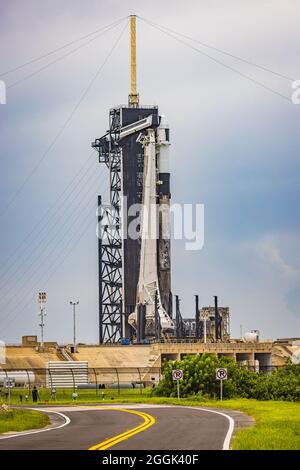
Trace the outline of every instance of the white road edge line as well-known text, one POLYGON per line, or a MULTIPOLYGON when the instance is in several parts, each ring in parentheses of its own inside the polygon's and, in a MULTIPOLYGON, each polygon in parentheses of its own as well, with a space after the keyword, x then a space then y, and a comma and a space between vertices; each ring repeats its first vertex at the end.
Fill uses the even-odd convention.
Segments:
MULTIPOLYGON (((164 405, 150 404, 150 406, 139 404, 136 405, 134 404, 122 405, 118 407, 125 407, 129 409, 144 408, 182 408, 195 410, 213 413, 220 415, 224 417, 229 421, 229 425, 223 444, 222 450, 230 450, 230 444, 234 430, 235 424, 234 419, 230 416, 222 412, 214 410, 204 408, 200 407, 183 406, 177 405, 176 406, 172 405, 164 405)), ((118 405, 116 403, 115 408, 117 409, 118 405)), ((102 409, 106 409, 104 405, 102 409)))
POLYGON ((194 407, 182 406, 181 408, 197 409, 197 410, 209 412, 217 414, 223 416, 227 418, 229 422, 229 425, 228 430, 223 443, 223 450, 230 450, 230 444, 234 429, 234 425, 235 425, 234 419, 230 416, 224 413, 217 411, 209 409, 207 409, 199 407, 194 407))
POLYGON ((29 409, 46 413, 54 413, 62 417, 65 421, 64 423, 58 426, 46 428, 47 429, 41 429, 29 431, 25 431, 10 435, 6 436, 2 436, 0 437, 0 441, 6 439, 19 437, 23 437, 23 436, 35 434, 50 431, 59 429, 64 427, 68 425, 71 421, 69 417, 64 414, 60 412, 55 411, 36 408, 27 408, 29 409))
MULTIPOLYGON (((230 416, 222 412, 195 406, 195 407, 190 406, 170 405, 153 405, 153 407, 176 408, 190 409, 195 410, 213 413, 220 415, 226 418, 229 422, 229 426, 223 443, 223 447, 222 450, 230 450, 230 444, 234 430, 235 423, 233 418, 230 416)), ((138 405, 142 408, 142 403, 138 405)), ((126 407, 130 408, 130 405, 126 407)), ((151 404, 150 407, 152 407, 151 404)))
MULTIPOLYGON (((209 409, 199 407, 183 406, 178 405, 174 406, 170 405, 156 405, 152 408, 158 407, 159 408, 177 408, 175 407, 201 411, 213 413, 220 415, 226 418, 229 422, 229 426, 223 444, 223 450, 230 450, 230 444, 234 429, 234 419, 228 415, 224 413, 217 411, 209 409)), ((22 432, 12 435, 0 437, 0 440, 12 438, 45 432, 62 428, 68 425, 71 421, 69 417, 62 413, 57 411, 41 409, 37 408, 28 408, 31 409, 41 411, 47 413, 54 413, 64 418, 65 419, 65 423, 55 427, 50 428, 31 431, 26 431, 22 432)), ((132 404, 128 404, 126 408, 135 408, 132 404)), ((104 405, 102 409, 97 407, 98 410, 105 409, 104 405)), ((77 410, 80 411, 85 411, 83 410, 77 410)))

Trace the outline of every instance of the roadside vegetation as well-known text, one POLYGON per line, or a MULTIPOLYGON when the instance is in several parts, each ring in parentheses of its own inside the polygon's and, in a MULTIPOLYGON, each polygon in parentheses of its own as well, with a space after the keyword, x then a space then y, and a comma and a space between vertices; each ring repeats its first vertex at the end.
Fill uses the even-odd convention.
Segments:
POLYGON ((247 368, 241 367, 234 362, 233 359, 225 357, 218 357, 212 354, 205 354, 194 356, 187 356, 182 360, 165 362, 163 368, 163 377, 158 386, 154 391, 154 395, 159 396, 176 397, 177 393, 177 387, 176 383, 172 378, 172 371, 175 369, 183 369, 183 378, 180 382, 181 397, 194 397, 206 399, 217 398, 219 394, 220 382, 216 380, 216 369, 222 367, 226 367, 228 371, 228 379, 223 382, 223 394, 224 398, 251 398, 259 400, 275 400, 300 401, 300 364, 295 365, 289 364, 269 374, 259 373, 247 368))
POLYGON ((13 409, 6 406, 0 406, 0 433, 3 433, 11 431, 15 431, 15 432, 44 427, 49 424, 49 420, 48 416, 44 413, 32 410, 18 409, 13 409))

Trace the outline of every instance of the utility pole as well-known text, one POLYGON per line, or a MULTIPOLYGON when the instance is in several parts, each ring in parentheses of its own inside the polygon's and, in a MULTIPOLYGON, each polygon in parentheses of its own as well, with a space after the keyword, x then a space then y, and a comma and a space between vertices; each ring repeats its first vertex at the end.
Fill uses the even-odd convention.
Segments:
POLYGON ((70 301, 70 305, 74 306, 73 307, 73 338, 74 352, 77 352, 76 341, 76 306, 79 305, 79 301, 73 302, 74 301, 70 301))
POLYGON ((40 311, 39 315, 41 319, 39 325, 41 329, 41 338, 40 347, 43 348, 44 346, 44 326, 45 326, 44 322, 44 318, 46 315, 45 309, 46 297, 46 292, 42 291, 40 291, 38 296, 38 300, 40 305, 40 311))

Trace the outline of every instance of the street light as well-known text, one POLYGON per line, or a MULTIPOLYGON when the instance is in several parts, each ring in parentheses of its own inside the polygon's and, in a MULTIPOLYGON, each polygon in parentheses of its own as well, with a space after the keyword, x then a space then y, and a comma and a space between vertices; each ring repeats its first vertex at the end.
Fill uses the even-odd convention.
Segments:
POLYGON ((74 301, 70 301, 70 305, 74 306, 73 307, 73 336, 74 352, 77 352, 76 343, 76 307, 79 303, 79 301, 73 302, 74 301))
POLYGON ((44 322, 44 318, 46 315, 45 309, 46 297, 47 297, 46 292, 42 291, 40 291, 38 295, 38 299, 40 306, 40 311, 39 315, 41 319, 41 321, 39 325, 41 329, 41 337, 40 346, 43 350, 44 344, 44 328, 45 324, 44 322))

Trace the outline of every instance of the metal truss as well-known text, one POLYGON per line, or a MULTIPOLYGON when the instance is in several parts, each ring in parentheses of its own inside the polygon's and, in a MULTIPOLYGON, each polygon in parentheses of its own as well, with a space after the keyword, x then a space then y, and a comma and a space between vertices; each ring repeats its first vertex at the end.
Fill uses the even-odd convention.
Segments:
POLYGON ((121 150, 118 145, 120 126, 120 109, 112 109, 110 112, 110 129, 104 136, 96 140, 91 146, 98 151, 99 157, 99 162, 105 164, 109 170, 110 186, 110 204, 103 204, 100 195, 98 198, 98 247, 99 291, 99 340, 100 344, 117 343, 123 335, 122 328, 122 242, 120 220, 121 165, 121 150))

